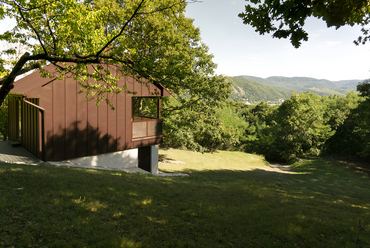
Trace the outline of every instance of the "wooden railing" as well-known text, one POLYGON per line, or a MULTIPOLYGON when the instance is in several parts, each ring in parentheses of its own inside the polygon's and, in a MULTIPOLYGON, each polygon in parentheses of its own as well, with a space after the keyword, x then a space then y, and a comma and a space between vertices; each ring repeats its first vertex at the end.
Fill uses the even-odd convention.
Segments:
POLYGON ((160 119, 149 119, 151 120, 133 121, 132 122, 132 139, 145 139, 153 137, 158 137, 162 135, 162 120, 160 119))

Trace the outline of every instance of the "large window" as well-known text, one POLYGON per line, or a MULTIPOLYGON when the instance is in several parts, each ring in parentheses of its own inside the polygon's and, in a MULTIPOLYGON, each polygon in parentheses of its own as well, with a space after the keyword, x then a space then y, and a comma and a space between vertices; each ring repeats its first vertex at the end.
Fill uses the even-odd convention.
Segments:
POLYGON ((159 118, 158 113, 158 102, 159 98, 157 97, 133 97, 132 100, 132 120, 135 121, 157 119, 159 118))
POLYGON ((132 139, 135 140, 147 139, 155 137, 158 137, 162 135, 162 120, 160 120, 159 109, 159 97, 132 97, 132 139))

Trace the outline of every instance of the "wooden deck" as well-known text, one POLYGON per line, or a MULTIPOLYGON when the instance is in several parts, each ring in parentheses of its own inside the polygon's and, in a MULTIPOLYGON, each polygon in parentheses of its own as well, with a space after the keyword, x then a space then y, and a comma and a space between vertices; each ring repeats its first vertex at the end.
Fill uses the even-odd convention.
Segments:
POLYGON ((12 146, 10 142, 8 141, 0 141, 0 162, 12 163, 21 164, 38 164, 43 163, 43 161, 37 158, 26 150, 21 146, 12 146))

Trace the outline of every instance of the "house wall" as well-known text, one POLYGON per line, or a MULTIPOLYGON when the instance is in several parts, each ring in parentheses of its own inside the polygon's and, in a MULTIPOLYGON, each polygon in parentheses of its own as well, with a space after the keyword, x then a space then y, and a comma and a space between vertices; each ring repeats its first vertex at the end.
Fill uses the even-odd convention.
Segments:
MULTIPOLYGON (((39 87, 27 92, 27 98, 39 98, 39 106, 45 109, 45 141, 46 159, 49 161, 59 161, 88 156, 131 149, 145 146, 158 144, 162 141, 161 137, 132 141, 131 115, 132 95, 122 92, 117 95, 107 95, 108 99, 112 102, 115 109, 113 111, 104 101, 97 107, 94 101, 87 101, 84 94, 76 94, 81 89, 75 80, 66 77, 64 80, 52 80, 39 87)), ((157 87, 149 83, 149 87, 136 81, 130 77, 122 77, 118 82, 118 87, 122 87, 126 85, 128 91, 138 92, 135 96, 154 96, 156 92, 160 93, 157 87)), ((30 151, 35 154, 34 148, 26 148, 30 151)), ((32 139, 38 139, 36 134, 32 139)), ((35 146, 39 147, 39 143, 35 146)))

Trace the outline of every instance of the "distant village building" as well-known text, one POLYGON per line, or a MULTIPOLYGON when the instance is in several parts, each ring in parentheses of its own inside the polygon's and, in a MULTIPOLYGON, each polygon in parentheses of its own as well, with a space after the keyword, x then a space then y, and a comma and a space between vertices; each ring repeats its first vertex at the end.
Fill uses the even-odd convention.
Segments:
POLYGON ((243 99, 245 104, 250 105, 253 103, 250 103, 249 99, 243 99))

